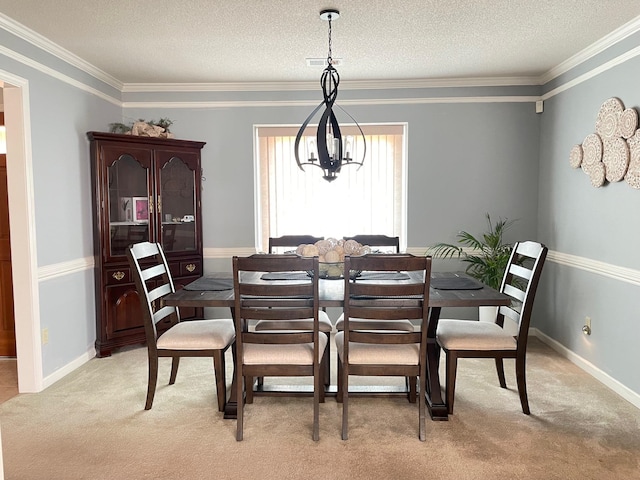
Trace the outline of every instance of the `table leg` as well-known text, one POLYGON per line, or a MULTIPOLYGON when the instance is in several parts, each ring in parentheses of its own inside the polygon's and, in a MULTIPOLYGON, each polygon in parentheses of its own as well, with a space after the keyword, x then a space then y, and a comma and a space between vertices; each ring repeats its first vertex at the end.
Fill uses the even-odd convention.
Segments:
POLYGON ((439 319, 441 308, 433 306, 430 310, 429 322, 427 330, 427 361, 426 404, 432 420, 448 420, 448 411, 447 406, 442 397, 438 370, 439 364, 440 349, 437 343, 436 336, 437 324, 439 319))

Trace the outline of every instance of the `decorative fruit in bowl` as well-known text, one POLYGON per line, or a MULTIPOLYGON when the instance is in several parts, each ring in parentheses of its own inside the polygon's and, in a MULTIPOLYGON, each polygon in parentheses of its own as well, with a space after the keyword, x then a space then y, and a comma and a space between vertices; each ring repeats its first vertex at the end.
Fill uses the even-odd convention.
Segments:
MULTIPOLYGON (((345 255, 358 256, 371 253, 371 248, 366 245, 362 245, 354 240, 338 240, 333 238, 318 241, 314 244, 302 244, 297 247, 296 253, 304 257, 308 257, 319 256, 319 278, 334 279, 339 279, 344 277, 344 259, 345 255)), ((350 277, 357 276, 357 272, 350 272, 350 277)))

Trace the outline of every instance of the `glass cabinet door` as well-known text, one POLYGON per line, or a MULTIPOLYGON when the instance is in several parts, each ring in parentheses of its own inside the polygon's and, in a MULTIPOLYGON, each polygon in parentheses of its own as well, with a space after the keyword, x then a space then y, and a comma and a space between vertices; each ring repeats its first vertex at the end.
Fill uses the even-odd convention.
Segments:
MULTIPOLYGON (((107 166, 108 178, 108 205, 110 244, 109 257, 126 255, 126 249, 129 245, 150 240, 150 223, 153 206, 149 203, 151 199, 149 192, 149 170, 130 154, 120 154, 107 166)), ((106 151, 106 159, 115 158, 106 151)))
POLYGON ((157 165, 159 182, 158 203, 158 214, 161 226, 161 241, 165 252, 192 252, 198 249, 199 214, 196 202, 196 191, 199 180, 199 173, 193 160, 198 160, 194 154, 172 154, 168 152, 160 152, 157 165))

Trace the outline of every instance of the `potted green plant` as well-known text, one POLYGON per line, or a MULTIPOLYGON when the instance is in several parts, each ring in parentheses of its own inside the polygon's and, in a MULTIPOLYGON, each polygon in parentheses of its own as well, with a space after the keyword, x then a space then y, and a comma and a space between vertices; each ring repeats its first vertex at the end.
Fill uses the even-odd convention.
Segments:
POLYGON ((460 231, 457 235, 458 245, 446 243, 438 243, 428 248, 427 253, 440 258, 451 258, 456 256, 468 264, 466 268, 466 273, 494 289, 499 289, 512 249, 512 244, 504 242, 504 234, 512 225, 516 221, 500 218, 497 222, 493 223, 489 214, 486 214, 488 229, 481 236, 477 237, 465 231, 460 231))

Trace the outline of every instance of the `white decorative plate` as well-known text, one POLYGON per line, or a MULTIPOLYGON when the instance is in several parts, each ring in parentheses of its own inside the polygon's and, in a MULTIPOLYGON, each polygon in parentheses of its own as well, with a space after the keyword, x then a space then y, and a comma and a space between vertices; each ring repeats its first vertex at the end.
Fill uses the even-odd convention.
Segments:
POLYGON ((592 165, 602 160, 602 142, 600 137, 597 133, 593 133, 586 136, 582 144, 583 156, 581 167, 586 174, 589 174, 589 170, 592 165))
POLYGON ((617 182, 623 179, 629 165, 629 148, 626 141, 622 138, 616 136, 615 138, 603 140, 603 159, 602 161, 606 169, 606 180, 610 182, 617 182))
POLYGON ((618 135, 618 126, 620 119, 624 110, 624 106, 618 98, 613 97, 605 101, 600 108, 595 125, 596 132, 603 138, 612 138, 618 135))
POLYGON ((635 131, 638 126, 638 115, 637 111, 633 108, 629 108, 624 110, 620 118, 618 125, 619 132, 619 136, 623 137, 627 139, 634 135, 635 131))
POLYGON ((570 154, 569 163, 572 168, 579 168, 583 160, 583 152, 582 145, 574 145, 571 150, 570 154))
POLYGON ((625 176, 625 181, 633 188, 640 189, 640 130, 637 130, 634 135, 629 138, 627 142, 629 147, 630 155, 630 163, 625 176))
POLYGON ((636 189, 640 189, 640 163, 636 163, 634 164, 630 164, 625 176, 625 180, 627 184, 636 189))
POLYGON ((601 162, 597 162, 589 167, 589 175, 591 180, 591 184, 595 187, 600 187, 604 184, 606 176, 605 175, 605 165, 601 162))

